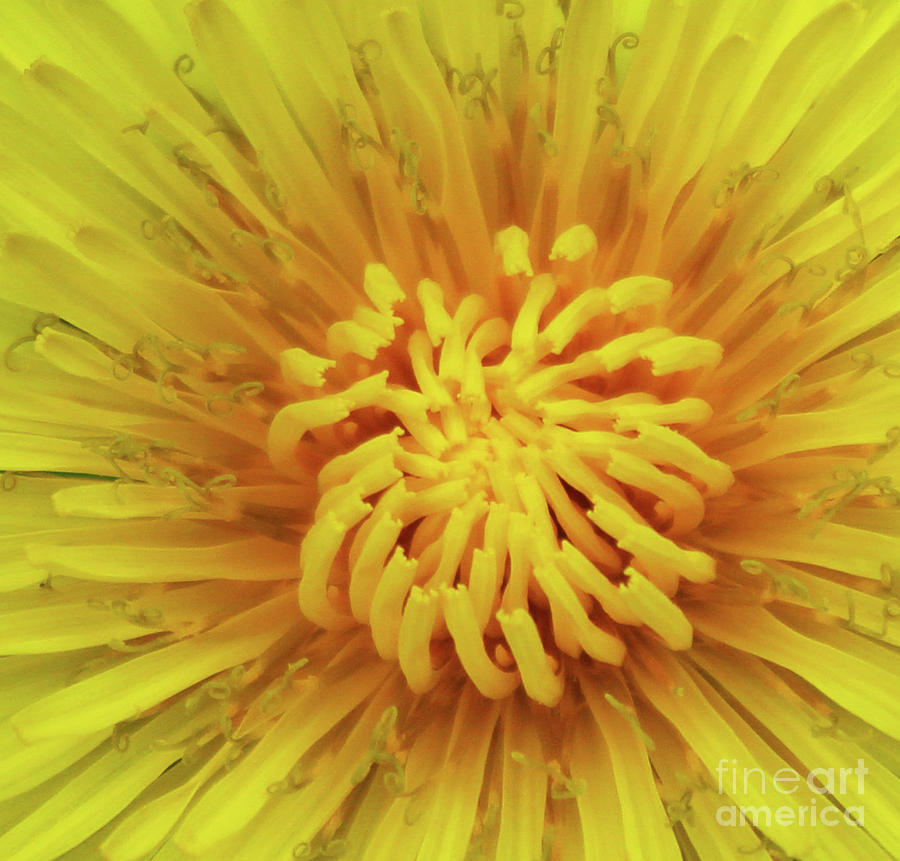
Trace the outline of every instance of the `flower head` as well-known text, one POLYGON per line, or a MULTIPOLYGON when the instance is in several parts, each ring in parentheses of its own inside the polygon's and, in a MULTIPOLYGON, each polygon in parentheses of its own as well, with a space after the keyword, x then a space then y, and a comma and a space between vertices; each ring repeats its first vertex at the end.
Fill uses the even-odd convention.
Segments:
POLYGON ((324 858, 521 859, 800 857, 888 858, 900 850, 897 698, 900 591, 898 360, 897 54, 900 16, 888 2, 450 2, 248 1, 7 0, 1 11, 0 307, 4 561, 0 566, 5 821, 0 856, 12 859, 324 858))

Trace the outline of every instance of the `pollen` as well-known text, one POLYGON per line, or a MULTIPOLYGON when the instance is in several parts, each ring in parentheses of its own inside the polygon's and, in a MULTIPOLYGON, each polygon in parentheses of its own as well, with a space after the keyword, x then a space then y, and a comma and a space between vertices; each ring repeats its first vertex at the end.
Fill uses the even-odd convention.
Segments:
POLYGON ((515 279, 517 293, 500 308, 452 283, 429 279, 404 285, 382 264, 367 267, 362 300, 351 318, 331 325, 322 357, 293 346, 282 355, 283 374, 298 398, 281 409, 270 426, 267 448, 275 465, 296 475, 315 463, 319 502, 300 551, 299 606, 314 624, 336 631, 367 625, 380 657, 397 662, 413 692, 426 692, 454 667, 464 672, 485 697, 500 699, 519 687, 541 704, 554 707, 562 697, 572 661, 621 666, 635 628, 675 650, 690 648, 693 629, 677 603, 682 583, 705 583, 716 577, 714 558, 690 545, 690 534, 703 519, 706 501, 725 492, 733 481, 729 466, 707 455, 690 434, 710 420, 712 408, 692 391, 701 374, 713 374, 723 354, 719 344, 660 326, 673 286, 662 278, 641 275, 605 284, 580 283, 588 275, 578 261, 597 250, 594 234, 582 224, 560 234, 543 264, 530 261, 528 232, 512 225, 495 236, 496 279, 515 279))

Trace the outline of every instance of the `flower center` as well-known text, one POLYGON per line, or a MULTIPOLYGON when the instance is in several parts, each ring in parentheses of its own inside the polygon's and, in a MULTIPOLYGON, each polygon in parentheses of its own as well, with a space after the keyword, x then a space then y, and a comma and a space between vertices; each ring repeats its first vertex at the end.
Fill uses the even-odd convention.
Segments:
POLYGON ((709 457, 686 434, 712 416, 708 403, 685 392, 720 361, 722 350, 715 342, 677 334, 660 324, 673 285, 652 276, 632 276, 602 288, 581 283, 589 268, 578 264, 597 249, 589 230, 581 225, 559 236, 551 254, 552 270, 533 277, 525 232, 513 227, 497 235, 498 278, 514 281, 496 294, 516 297, 507 308, 470 293, 450 309, 442 286, 426 278, 409 298, 385 266, 369 266, 364 285, 370 304, 358 308, 353 319, 330 326, 324 358, 295 347, 282 355, 286 379, 311 396, 281 409, 271 425, 268 450, 276 466, 315 483, 318 500, 313 523, 301 544, 299 604, 308 619, 330 630, 368 624, 381 657, 398 661, 414 692, 431 688, 455 657, 482 693, 499 699, 521 684, 533 699, 555 705, 563 693, 565 657, 618 665, 624 660, 628 628, 646 627, 675 650, 689 647, 693 631, 673 599, 681 581, 707 582, 715 576, 714 560, 681 542, 702 521, 705 498, 723 493, 733 480, 728 466, 709 457))

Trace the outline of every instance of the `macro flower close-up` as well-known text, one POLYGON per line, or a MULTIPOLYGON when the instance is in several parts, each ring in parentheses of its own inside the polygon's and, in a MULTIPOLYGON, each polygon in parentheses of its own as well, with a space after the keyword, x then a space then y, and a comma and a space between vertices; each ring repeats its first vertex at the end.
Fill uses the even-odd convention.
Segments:
POLYGON ((3 861, 297 861, 676 861, 876 859, 900 857, 900 4, 887 0, 2 0, 0 11, 0 855, 3 861))

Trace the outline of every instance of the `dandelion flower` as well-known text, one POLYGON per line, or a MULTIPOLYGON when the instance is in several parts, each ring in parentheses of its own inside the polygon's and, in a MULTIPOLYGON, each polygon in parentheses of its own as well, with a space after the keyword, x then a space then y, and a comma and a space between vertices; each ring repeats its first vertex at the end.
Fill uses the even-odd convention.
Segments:
POLYGON ((399 0, 197 0, 5 0, 0 9, 0 262, 2 541, 0 855, 10 861, 336 858, 410 861, 772 858, 886 859, 900 854, 900 664, 900 471, 898 234, 900 230, 900 9, 890 0, 721 3, 710 0, 399 0))

